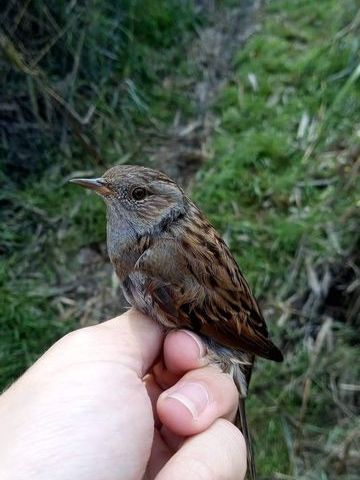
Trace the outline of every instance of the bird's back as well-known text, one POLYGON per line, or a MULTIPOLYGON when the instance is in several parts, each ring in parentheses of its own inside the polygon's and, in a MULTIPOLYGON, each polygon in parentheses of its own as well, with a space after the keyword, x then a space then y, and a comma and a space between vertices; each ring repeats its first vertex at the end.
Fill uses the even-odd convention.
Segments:
POLYGON ((124 292, 131 304, 148 314, 167 328, 189 328, 208 339, 207 343, 221 352, 221 348, 240 360, 257 355, 277 361, 282 361, 282 354, 268 337, 267 327, 256 300, 229 249, 213 227, 196 207, 189 201, 189 213, 177 222, 173 222, 162 235, 152 239, 147 243, 148 247, 139 258, 131 272, 124 282, 124 292))

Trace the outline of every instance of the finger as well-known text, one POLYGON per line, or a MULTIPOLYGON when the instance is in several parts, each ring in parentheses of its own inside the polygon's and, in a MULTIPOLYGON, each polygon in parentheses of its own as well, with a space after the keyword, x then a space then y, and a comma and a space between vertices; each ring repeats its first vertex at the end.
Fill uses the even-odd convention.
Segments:
POLYGON ((208 364, 208 359, 206 356, 207 351, 205 346, 200 337, 194 333, 186 330, 177 330, 167 334, 164 341, 163 352, 163 360, 156 363, 153 368, 153 373, 157 382, 163 390, 168 389, 177 382, 185 372, 202 367, 208 364))
POLYGON ((218 419, 214 424, 205 431, 187 439, 179 450, 164 466, 157 476, 156 480, 192 480, 204 479, 209 480, 243 480, 246 472, 246 448, 244 439, 240 431, 232 424, 226 420, 218 419))
POLYGON ((206 429, 218 418, 223 417, 233 421, 238 403, 238 392, 232 378, 215 367, 209 366, 203 368, 191 371, 184 375, 177 384, 161 394, 157 403, 157 411, 161 422, 177 435, 189 436, 200 432, 206 429))
POLYGON ((172 453, 163 439, 161 433, 155 428, 151 453, 147 464, 146 473, 143 479, 154 479, 158 473, 169 460, 171 457, 172 453))
POLYGON ((185 440, 186 439, 182 436, 174 434, 166 425, 162 425, 160 432, 163 439, 168 447, 172 453, 175 453, 183 444, 185 440))
POLYGON ((168 389, 172 386, 179 380, 181 376, 172 372, 167 369, 162 360, 160 360, 154 365, 152 369, 152 373, 154 376, 159 386, 164 390, 168 389))
POLYGON ((178 375, 194 369, 205 366, 208 362, 206 355, 206 348, 200 337, 194 333, 186 330, 177 330, 179 331, 170 332, 166 337, 164 343, 164 360, 166 368, 171 372, 178 375))
POLYGON ((184 444, 184 438, 175 435, 164 426, 159 430, 155 428, 154 437, 151 454, 148 463, 145 479, 154 479, 158 473, 164 466, 175 452, 184 444))

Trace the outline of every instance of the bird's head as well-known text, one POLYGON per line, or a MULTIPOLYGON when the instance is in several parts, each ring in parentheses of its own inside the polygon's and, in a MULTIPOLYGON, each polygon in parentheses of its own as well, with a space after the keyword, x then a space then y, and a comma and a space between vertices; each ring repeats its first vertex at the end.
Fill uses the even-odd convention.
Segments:
POLYGON ((108 170, 102 177, 94 179, 75 178, 69 181, 96 192, 103 198, 107 206, 109 223, 119 230, 130 229, 134 234, 139 235, 156 227, 164 221, 174 219, 181 215, 185 208, 185 194, 177 184, 163 173, 149 168, 129 165, 119 165, 108 170))

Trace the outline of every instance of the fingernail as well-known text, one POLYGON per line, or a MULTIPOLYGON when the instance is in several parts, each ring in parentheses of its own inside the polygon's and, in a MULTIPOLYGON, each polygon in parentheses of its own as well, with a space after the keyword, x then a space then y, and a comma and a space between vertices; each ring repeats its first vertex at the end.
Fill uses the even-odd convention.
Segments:
POLYGON ((185 383, 181 385, 180 384, 179 388, 170 393, 167 397, 168 398, 174 399, 182 404, 191 414, 194 419, 198 418, 205 409, 209 403, 209 396, 207 391, 204 386, 198 383, 185 383))
POLYGON ((206 348, 204 344, 199 338, 198 336, 187 330, 179 330, 182 332, 186 334, 192 338, 195 342, 198 348, 199 354, 199 358, 201 358, 205 356, 206 352, 206 348))

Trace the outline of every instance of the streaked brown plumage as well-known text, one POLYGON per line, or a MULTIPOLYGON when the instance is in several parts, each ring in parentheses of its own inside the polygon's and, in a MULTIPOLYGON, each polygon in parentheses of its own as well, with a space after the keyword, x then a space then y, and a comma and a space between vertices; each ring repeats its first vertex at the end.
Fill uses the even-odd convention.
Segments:
MULTIPOLYGON (((74 179, 73 182, 94 190, 104 198, 107 206, 107 239, 109 255, 121 283, 125 295, 130 304, 149 315, 168 329, 187 328, 201 335, 207 345, 211 361, 219 365, 224 371, 232 374, 239 391, 240 399, 239 415, 237 421, 249 445, 249 437, 245 416, 244 403, 255 355, 277 361, 282 361, 282 353, 269 339, 266 325, 258 305, 243 275, 225 243, 214 228, 175 182, 162 173, 147 168, 135 166, 117 166, 109 170, 99 179, 74 179)), ((255 479, 255 469, 249 446, 249 475, 255 479)))

